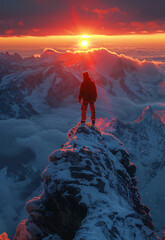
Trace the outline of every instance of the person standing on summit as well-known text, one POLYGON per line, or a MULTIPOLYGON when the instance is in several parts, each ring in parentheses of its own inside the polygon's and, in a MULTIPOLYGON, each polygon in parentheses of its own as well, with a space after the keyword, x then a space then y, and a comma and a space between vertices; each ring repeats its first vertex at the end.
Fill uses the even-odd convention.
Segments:
POLYGON ((83 80, 80 86, 79 93, 79 102, 81 105, 81 101, 82 99, 81 112, 81 123, 85 123, 86 119, 86 117, 88 105, 89 103, 91 113, 91 117, 92 125, 95 125, 96 115, 95 108, 95 104, 94 104, 97 98, 97 92, 96 85, 92 79, 90 77, 88 72, 84 72, 83 75, 83 80))

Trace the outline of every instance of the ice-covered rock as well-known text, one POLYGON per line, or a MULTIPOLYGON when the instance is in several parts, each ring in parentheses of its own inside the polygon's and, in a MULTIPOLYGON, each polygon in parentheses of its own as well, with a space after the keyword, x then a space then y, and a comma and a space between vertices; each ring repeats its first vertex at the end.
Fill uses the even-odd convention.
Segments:
POLYGON ((54 151, 49 157, 50 163, 47 168, 43 171, 42 176, 44 183, 44 189, 41 195, 29 201, 26 205, 26 209, 29 215, 27 220, 25 220, 18 225, 14 240, 22 240, 21 236, 28 240, 46 239, 81 240, 108 240, 112 239, 127 240, 153 240, 160 239, 153 233, 153 224, 149 213, 149 209, 141 202, 137 187, 137 181, 135 176, 136 166, 129 162, 129 155, 120 141, 111 134, 102 132, 98 129, 87 124, 78 124, 68 132, 69 141, 64 144, 62 148, 54 151))

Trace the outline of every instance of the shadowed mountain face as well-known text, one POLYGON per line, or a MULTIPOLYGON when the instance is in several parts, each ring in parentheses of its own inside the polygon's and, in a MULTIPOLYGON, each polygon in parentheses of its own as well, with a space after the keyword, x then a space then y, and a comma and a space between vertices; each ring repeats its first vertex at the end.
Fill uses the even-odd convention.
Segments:
POLYGON ((98 102, 106 104, 110 101, 114 108, 119 107, 123 104, 133 104, 156 103, 165 98, 165 82, 164 84, 165 75, 164 70, 157 63, 144 61, 139 61, 123 55, 118 55, 103 48, 89 51, 90 52, 75 52, 59 53, 54 51, 48 50, 43 53, 39 59, 34 57, 22 59, 18 54, 12 55, 0 53, 0 107, 1 119, 10 117, 21 118, 25 118, 38 113, 42 113, 49 109, 63 105, 68 105, 77 101, 78 91, 83 72, 88 70, 96 83, 98 90, 98 102))
POLYGON ((141 188, 145 186, 165 165, 165 126, 158 115, 154 112, 151 106, 148 106, 143 109, 143 111, 137 120, 132 123, 127 122, 125 123, 117 119, 113 119, 112 121, 108 123, 103 125, 102 129, 106 132, 113 133, 117 138, 121 140, 124 145, 129 152, 130 158, 138 167, 137 173, 139 183, 141 188))
POLYGON ((164 200, 165 196, 163 184, 164 180, 165 168, 165 126, 159 117, 153 110, 151 106, 147 106, 143 111, 137 120, 132 123, 125 123, 117 119, 112 120, 112 122, 102 124, 101 129, 108 133, 113 133, 115 137, 121 140, 124 145, 128 151, 130 155, 130 159, 133 163, 137 165, 137 170, 136 174, 138 181, 138 185, 141 196, 143 200, 150 207, 152 216, 155 223, 155 230, 160 234, 164 228, 165 222, 164 215, 165 207, 164 200))
POLYGON ((18 226, 14 240, 26 239, 49 239, 100 240, 118 239, 137 240, 153 240, 160 239, 153 233, 153 224, 147 207, 141 203, 140 197, 137 188, 137 182, 135 176, 136 166, 129 162, 129 156, 121 142, 112 135, 108 133, 101 132, 97 129, 88 125, 78 125, 68 132, 69 141, 65 143, 62 149, 56 150, 49 156, 50 163, 47 168, 43 171, 42 176, 44 183, 44 191, 40 196, 33 199, 26 204, 26 209, 29 215, 27 220, 22 221, 18 226))

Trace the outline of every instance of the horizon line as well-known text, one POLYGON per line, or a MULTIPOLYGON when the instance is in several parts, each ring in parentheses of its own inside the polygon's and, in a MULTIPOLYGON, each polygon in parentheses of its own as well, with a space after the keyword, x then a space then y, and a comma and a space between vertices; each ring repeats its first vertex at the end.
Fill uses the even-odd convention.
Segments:
POLYGON ((153 33, 143 33, 137 34, 139 33, 122 34, 121 35, 119 34, 115 35, 99 34, 85 34, 69 35, 70 34, 62 35, 36 35, 38 36, 30 35, 11 35, 13 36, 5 35, 6 36, 0 35, 0 39, 9 38, 55 38, 55 37, 57 38, 66 37, 70 38, 75 37, 82 38, 99 37, 124 37, 145 36, 145 37, 150 36, 162 36, 164 35, 165 37, 165 32, 161 33, 163 32, 157 32, 153 33))

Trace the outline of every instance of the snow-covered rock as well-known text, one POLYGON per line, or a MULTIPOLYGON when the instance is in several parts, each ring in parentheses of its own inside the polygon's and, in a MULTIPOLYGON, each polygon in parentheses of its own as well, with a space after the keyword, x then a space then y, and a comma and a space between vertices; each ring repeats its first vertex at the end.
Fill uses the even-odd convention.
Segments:
POLYGON ((151 211, 155 224, 155 230, 159 233, 161 233, 164 227, 165 223, 164 213, 165 209, 164 199, 165 201, 165 193, 163 185, 164 181, 165 169, 165 126, 159 117, 153 110, 151 106, 146 106, 143 111, 137 120, 131 123, 125 123, 117 119, 113 119, 112 122, 107 123, 103 122, 101 126, 101 129, 109 133, 113 133, 115 137, 119 138, 122 142, 129 153, 131 162, 137 165, 137 170, 136 174, 138 181, 138 187, 142 198, 145 203, 150 207, 151 211))
POLYGON ((103 127, 102 128, 105 132, 112 133, 122 142, 130 154, 130 158, 138 167, 137 171, 137 175, 140 187, 144 187, 165 165, 165 126, 158 115, 154 112, 151 106, 146 106, 143 111, 137 120, 132 123, 125 123, 117 119, 114 119, 103 127))
POLYGON ((14 239, 17 240, 24 239, 28 240, 41 239, 68 239, 81 240, 107 240, 111 239, 128 240, 153 240, 160 239, 153 233, 153 224, 149 213, 149 209, 141 202, 137 187, 137 181, 135 176, 136 166, 129 162, 129 155, 120 141, 111 134, 102 132, 98 129, 86 124, 82 125, 78 124, 68 132, 69 141, 64 144, 61 149, 55 150, 49 157, 50 163, 47 168, 43 171, 42 176, 44 183, 44 189, 41 195, 29 201, 26 205, 26 209, 29 215, 28 219, 19 224, 14 239))

